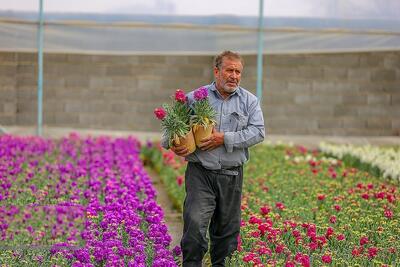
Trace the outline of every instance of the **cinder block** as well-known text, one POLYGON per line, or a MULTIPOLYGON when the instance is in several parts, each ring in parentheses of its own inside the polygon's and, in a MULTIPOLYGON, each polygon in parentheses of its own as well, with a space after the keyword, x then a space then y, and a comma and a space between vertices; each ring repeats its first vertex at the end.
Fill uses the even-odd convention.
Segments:
POLYGON ((324 58, 320 65, 330 66, 335 67, 343 68, 348 67, 352 68, 359 67, 360 65, 360 55, 358 54, 330 54, 330 55, 324 58))
POLYGON ((16 118, 15 114, 10 114, 0 113, 0 124, 3 125, 15 125, 16 123, 16 118))
POLYGON ((37 76, 36 76, 33 74, 27 74, 23 75, 18 75, 17 78, 17 87, 36 87, 38 82, 37 81, 37 76))
POLYGON ((17 54, 16 52, 12 52, 4 51, 5 52, 0 52, 0 62, 5 63, 11 63, 15 64, 17 60, 17 54))
POLYGON ((3 79, 3 77, 8 77, 12 78, 13 77, 15 78, 17 71, 17 66, 14 64, 5 64, 2 62, 0 62, 0 79, 3 79))
POLYGON ((25 100, 19 99, 16 106, 17 108, 17 112, 20 113, 33 112, 37 112, 37 108, 38 106, 36 98, 35 101, 25 100))
MULTIPOLYGON (((52 113, 63 112, 65 111, 65 104, 64 99, 57 98, 55 99, 46 100, 43 105, 43 108, 44 112, 52 113)), ((82 103, 82 105, 83 107, 85 103, 82 103)))
POLYGON ((43 57, 44 65, 45 66, 51 63, 57 63, 66 62, 67 60, 68 54, 62 53, 44 53, 43 57))
POLYGON ((283 92, 284 93, 276 94, 269 94, 264 96, 265 100, 265 103, 270 104, 290 104, 294 103, 294 98, 292 94, 283 92))
POLYGON ((390 110, 384 105, 371 105, 367 106, 362 106, 358 107, 358 114, 361 116, 369 116, 384 117, 388 117, 392 116, 392 114, 390 110))
POLYGON ((154 64, 152 63, 160 64, 164 64, 166 61, 166 56, 156 55, 139 55, 138 58, 139 64, 154 64))
POLYGON ((380 95, 375 94, 375 95, 370 94, 367 96, 368 102, 368 104, 386 104, 390 105, 391 101, 391 95, 389 94, 378 94, 380 95))
POLYGON ((1 101, 12 101, 16 100, 16 91, 14 87, 10 86, 0 86, 0 89, 1 101))
POLYGON ((360 92, 361 93, 355 94, 351 94, 343 95, 342 98, 342 102, 343 104, 352 105, 363 105, 367 104, 367 95, 360 92))
POLYGON ((333 80, 347 80, 348 78, 348 71, 346 68, 330 67, 323 67, 324 76, 326 79, 333 80))
POLYGON ((322 79, 324 76, 324 72, 323 68, 319 67, 301 67, 298 69, 299 73, 298 72, 299 77, 306 79, 322 79))
MULTIPOLYGON (((138 87, 138 80, 133 76, 127 77, 123 77, 115 76, 117 77, 112 77, 111 82, 111 86, 114 88, 129 88, 129 89, 133 88, 138 87)), ((108 83, 107 84, 108 86, 108 83)))
POLYGON ((343 127, 343 121, 338 118, 322 118, 317 120, 318 124, 318 128, 324 129, 341 128, 343 127))
POLYGON ((165 57, 165 61, 167 64, 176 65, 188 65, 189 63, 189 56, 180 56, 168 55, 166 56, 165 57))
POLYGON ((26 76, 37 76, 38 74, 37 69, 37 65, 35 64, 30 63, 28 64, 19 64, 16 69, 18 73, 19 77, 21 75, 26 76))
POLYGON ((360 55, 360 67, 362 68, 366 67, 367 68, 382 68, 384 65, 384 55, 383 55, 380 53, 364 53, 360 55))
POLYGON ((93 89, 102 88, 108 88, 113 86, 113 80, 116 78, 112 78, 107 76, 103 77, 97 76, 91 76, 89 79, 89 88, 93 89))
POLYGON ((303 66, 308 64, 309 63, 307 55, 299 54, 295 55, 276 55, 268 57, 265 62, 271 65, 278 66, 290 66, 288 67, 297 66, 303 66))
POLYGON ((59 112, 55 114, 55 123, 59 125, 67 125, 78 124, 79 120, 79 115, 76 113, 59 112))
POLYGON ((17 100, 15 98, 14 102, 7 102, 2 104, 3 108, 3 112, 5 113, 14 114, 17 112, 17 105, 15 101, 17 100))
POLYGON ((188 64, 198 64, 206 66, 209 66, 212 70, 213 64, 213 56, 199 56, 196 55, 192 56, 188 56, 188 64))
POLYGON ((32 125, 37 123, 37 114, 32 112, 28 113, 22 113, 18 112, 16 117, 16 121, 17 125, 32 125))
POLYGON ((358 117, 360 118, 354 117, 344 117, 346 118, 341 118, 343 127, 346 128, 366 128, 367 124, 367 117, 358 117))
POLYGON ((16 89, 16 97, 18 98, 18 102, 20 100, 25 101, 29 101, 36 100, 37 96, 37 88, 32 86, 28 86, 30 87, 20 87, 16 89))
POLYGON ((73 88, 88 88, 89 86, 89 78, 88 76, 80 75, 75 75, 73 76, 66 76, 65 79, 65 87, 70 89, 73 88))
POLYGON ((38 62, 37 53, 27 52, 18 52, 17 55, 17 59, 18 63, 30 62, 31 63, 36 63, 38 62))
POLYGON ((5 87, 9 88, 10 87, 15 87, 17 83, 16 81, 17 81, 15 77, 4 77, 0 78, 0 87, 4 88, 5 87))
POLYGON ((378 69, 376 70, 372 70, 371 77, 371 81, 388 82, 392 82, 396 80, 396 71, 393 69, 378 69))
POLYGON ((400 69, 400 57, 399 53, 396 54, 392 53, 387 53, 389 54, 385 54, 383 60, 383 66, 387 69, 400 69))
POLYGON ((104 97, 104 90, 106 89, 98 88, 96 89, 83 89, 79 90, 79 97, 80 95, 81 99, 88 100, 96 100, 103 99, 104 97))
POLYGON ((396 105, 400 106, 400 92, 397 94, 395 94, 391 95, 391 104, 392 106, 396 106, 396 105))
POLYGON ((159 88, 164 88, 167 86, 164 86, 162 80, 148 79, 146 79, 138 77, 138 83, 137 85, 138 89, 147 90, 156 90, 159 88))
POLYGON ((359 113, 358 111, 360 107, 359 106, 343 105, 336 105, 334 108, 334 116, 341 116, 354 117, 358 115, 359 115, 359 113))
POLYGON ((305 69, 301 70, 295 67, 281 67, 271 66, 268 68, 266 68, 263 75, 267 80, 269 79, 286 78, 284 79, 303 77, 311 73, 307 72, 310 69, 305 69))
MULTIPOLYGON (((288 90, 288 86, 289 86, 288 82, 282 80, 278 80, 266 79, 263 85, 263 86, 266 91, 266 92, 270 93, 286 91, 288 90)), ((293 85, 292 88, 294 88, 293 85)))
POLYGON ((64 99, 81 99, 82 95, 82 91, 86 89, 84 89, 77 87, 72 87, 68 88, 61 88, 57 90, 56 90, 55 94, 57 98, 64 99))
POLYGON ((300 94, 311 94, 312 89, 312 85, 311 82, 307 81, 297 82, 293 82, 289 81, 287 84, 287 88, 291 93, 300 94))
POLYGON ((115 76, 129 76, 133 74, 132 69, 132 65, 130 64, 112 64, 114 65, 110 65, 106 66, 106 70, 105 73, 106 75, 115 76))
POLYGON ((391 119, 378 117, 379 118, 368 118, 367 121, 367 128, 373 128, 382 129, 389 128, 389 130, 392 126, 392 122, 391 119))
POLYGON ((355 68, 353 69, 349 69, 348 72, 348 79, 351 81, 370 81, 371 79, 371 70, 367 68, 355 68))

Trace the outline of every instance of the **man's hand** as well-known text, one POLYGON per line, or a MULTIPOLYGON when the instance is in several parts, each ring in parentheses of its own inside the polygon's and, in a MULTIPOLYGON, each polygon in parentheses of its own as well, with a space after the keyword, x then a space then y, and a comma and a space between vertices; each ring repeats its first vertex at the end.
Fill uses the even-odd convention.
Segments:
POLYGON ((188 148, 183 145, 178 145, 172 144, 174 145, 169 148, 177 155, 183 157, 185 157, 190 154, 188 148))
POLYGON ((217 132, 213 127, 212 133, 209 138, 205 138, 201 140, 201 144, 199 146, 200 149, 205 150, 207 151, 212 150, 224 144, 224 133, 222 132, 217 132))

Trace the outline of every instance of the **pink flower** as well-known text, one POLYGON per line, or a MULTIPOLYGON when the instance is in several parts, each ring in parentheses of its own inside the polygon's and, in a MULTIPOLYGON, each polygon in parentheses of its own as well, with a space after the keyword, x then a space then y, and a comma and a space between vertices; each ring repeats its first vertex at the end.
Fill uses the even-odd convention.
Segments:
POLYGON ((323 258, 321 258, 324 263, 331 263, 332 261, 332 259, 330 255, 326 254, 325 254, 321 257, 323 258))
POLYGON ((330 238, 334 233, 334 231, 332 227, 328 227, 328 228, 325 235, 327 237, 325 238, 330 238))
POLYGON ((345 238, 344 234, 340 234, 337 236, 337 240, 340 241, 344 240, 345 238))
POLYGON ((318 200, 323 201, 325 199, 325 195, 323 194, 318 194, 317 196, 318 200))
POLYGON ((368 256, 370 259, 375 257, 376 256, 378 252, 378 248, 374 247, 372 247, 368 249, 368 256))
POLYGON ((367 244, 369 241, 367 236, 363 236, 360 240, 360 244, 361 246, 367 244))
POLYGON ((196 101, 199 101, 207 98, 208 96, 208 91, 206 87, 201 87, 197 89, 196 89, 194 93, 194 97, 196 101))
POLYGON ((164 119, 166 115, 166 111, 162 108, 156 108, 154 111, 154 113, 157 118, 157 119, 162 120, 164 119))
POLYGON ((352 251, 352 253, 353 257, 357 257, 358 256, 362 253, 363 249, 361 246, 359 249, 356 247, 354 247, 352 251))
POLYGON ((177 176, 176 179, 178 185, 181 186, 182 186, 182 185, 184 181, 184 177, 180 175, 181 176, 177 176))
POLYGON ((175 93, 175 100, 179 102, 184 103, 186 102, 186 96, 183 90, 179 89, 177 89, 175 93))
POLYGON ((285 207, 283 203, 281 202, 277 202, 276 204, 276 208, 280 210, 283 210, 285 207))
POLYGON ((361 196, 362 198, 368 200, 369 198, 369 194, 367 193, 363 193, 361 196))
POLYGON ((337 220, 336 216, 332 215, 330 218, 330 223, 335 224, 337 220))
POLYGON ((284 252, 285 246, 283 244, 279 244, 279 246, 278 244, 275 250, 275 252, 279 254, 284 252))
POLYGON ((339 205, 334 205, 334 208, 336 211, 340 211, 341 210, 341 206, 339 205))
POLYGON ((270 211, 271 210, 268 206, 264 206, 260 208, 260 210, 263 215, 267 215, 270 211))
POLYGON ((388 209, 387 208, 384 212, 385 217, 389 219, 391 219, 393 216, 393 211, 392 211, 388 209))

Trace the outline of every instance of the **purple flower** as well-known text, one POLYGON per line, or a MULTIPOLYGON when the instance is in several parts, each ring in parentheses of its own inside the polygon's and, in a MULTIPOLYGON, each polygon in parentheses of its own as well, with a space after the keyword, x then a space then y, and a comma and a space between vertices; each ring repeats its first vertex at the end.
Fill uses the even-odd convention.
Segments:
POLYGON ((201 87, 197 89, 196 89, 194 93, 194 97, 196 101, 200 101, 206 99, 208 96, 208 91, 206 87, 201 87))
POLYGON ((174 256, 178 256, 181 255, 182 251, 180 247, 179 246, 175 246, 173 250, 173 252, 174 256))

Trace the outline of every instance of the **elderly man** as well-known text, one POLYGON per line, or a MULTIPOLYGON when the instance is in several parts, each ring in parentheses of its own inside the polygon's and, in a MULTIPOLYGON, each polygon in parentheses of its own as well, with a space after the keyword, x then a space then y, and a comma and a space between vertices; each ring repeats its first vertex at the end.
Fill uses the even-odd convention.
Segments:
MULTIPOLYGON (((237 248, 237 240, 240 229, 241 208, 241 197, 243 177, 243 165, 249 158, 248 148, 264 140, 265 132, 263 116, 258 100, 252 93, 239 86, 244 64, 240 54, 229 51, 225 51, 215 57, 213 70, 215 79, 213 83, 206 86, 208 90, 209 100, 217 113, 216 124, 212 134, 209 138, 203 139, 199 149, 190 155, 184 146, 174 146, 169 149, 179 156, 185 157, 188 162, 185 177, 186 195, 183 212, 184 226, 181 246, 183 253, 183 266, 201 266, 204 255, 208 248, 207 229, 211 240, 210 253, 213 266, 224 266, 225 258, 230 256, 237 248)), ((193 104, 194 100, 193 91, 188 96, 188 104, 193 104)))

